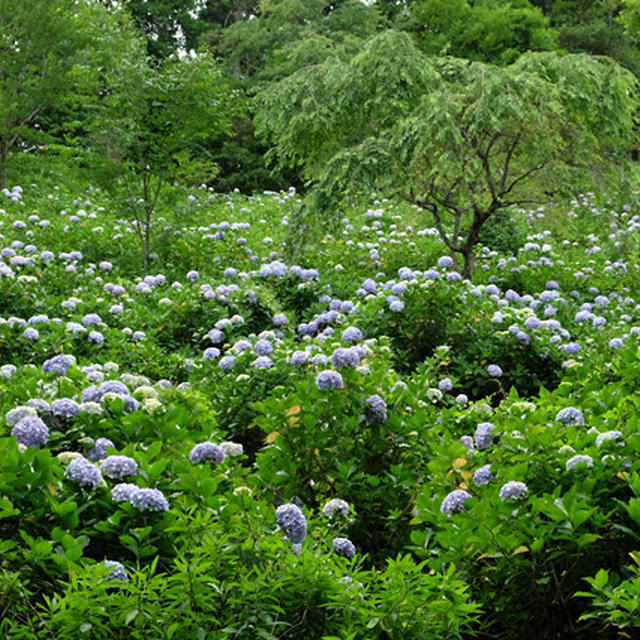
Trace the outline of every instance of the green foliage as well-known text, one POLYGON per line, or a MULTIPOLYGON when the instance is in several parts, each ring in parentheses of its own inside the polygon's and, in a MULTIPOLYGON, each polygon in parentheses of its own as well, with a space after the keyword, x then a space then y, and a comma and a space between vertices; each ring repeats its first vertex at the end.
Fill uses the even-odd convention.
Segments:
POLYGON ((410 4, 410 11, 417 44, 425 53, 433 55, 449 55, 470 60, 477 60, 498 64, 508 64, 513 62, 523 53, 530 51, 552 50, 556 48, 556 35, 549 25, 549 20, 527 0, 504 2, 500 0, 485 0, 478 2, 463 0, 448 2, 441 0, 418 0, 410 4))
POLYGON ((618 160, 628 156, 633 139, 633 116, 638 106, 633 95, 634 77, 611 61, 546 53, 528 53, 507 69, 456 59, 430 59, 418 52, 406 35, 390 31, 378 35, 347 63, 334 59, 302 70, 263 91, 258 98, 256 121, 260 133, 274 140, 273 155, 280 164, 301 163, 314 186, 315 211, 323 211, 341 204, 346 196, 387 188, 430 213, 447 248, 464 256, 464 277, 473 276, 473 250, 483 224, 498 210, 535 200, 543 193, 564 193, 568 186, 595 174, 595 179, 620 180, 618 160))
POLYGON ((72 85, 72 69, 79 51, 89 44, 90 34, 85 25, 88 10, 84 3, 79 4, 71 0, 51 0, 50 2, 3 0, 0 4, 0 37, 3 69, 0 78, 0 189, 5 187, 8 154, 22 140, 29 137, 30 129, 47 110, 60 104, 72 85))

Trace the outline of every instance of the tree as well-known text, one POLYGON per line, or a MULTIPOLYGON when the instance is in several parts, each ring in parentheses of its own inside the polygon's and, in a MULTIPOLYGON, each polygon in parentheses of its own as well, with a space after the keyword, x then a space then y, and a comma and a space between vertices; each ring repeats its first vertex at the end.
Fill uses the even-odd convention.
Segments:
POLYGON ((531 5, 528 0, 424 0, 415 0, 409 5, 414 27, 409 29, 414 33, 417 44, 426 53, 438 55, 446 54, 452 56, 506 65, 516 60, 525 51, 553 50, 556 46, 556 34, 550 27, 549 22, 540 9, 531 5))
POLYGON ((216 61, 210 54, 204 53, 166 60, 159 64, 147 57, 143 40, 138 36, 125 13, 102 16, 102 20, 93 24, 94 36, 108 42, 109 46, 88 49, 85 61, 76 71, 78 86, 76 98, 86 118, 75 123, 89 147, 88 152, 95 169, 106 186, 119 194, 123 193, 134 218, 144 255, 145 269, 149 268, 152 219, 164 185, 175 180, 186 180, 199 183, 210 181, 215 174, 216 166, 196 156, 196 144, 228 130, 230 119, 238 108, 240 100, 230 89, 216 61))
POLYGON ((5 187, 8 155, 24 136, 31 133, 30 127, 43 112, 58 105, 64 100, 73 80, 72 72, 77 52, 85 47, 89 36, 83 24, 88 7, 73 0, 0 0, 0 188, 5 187))
POLYGON ((611 60, 579 55, 562 56, 552 53, 529 53, 507 68, 452 58, 428 58, 419 52, 406 34, 388 31, 370 40, 359 54, 347 63, 335 59, 301 70, 260 94, 257 115, 259 131, 275 143, 270 155, 279 163, 302 163, 312 188, 313 209, 330 217, 346 196, 378 190, 398 195, 431 214, 441 237, 453 255, 460 254, 464 261, 463 275, 472 279, 475 247, 482 224, 498 211, 538 200, 545 194, 558 193, 588 178, 614 179, 633 142, 633 117, 638 107, 635 76, 611 60))

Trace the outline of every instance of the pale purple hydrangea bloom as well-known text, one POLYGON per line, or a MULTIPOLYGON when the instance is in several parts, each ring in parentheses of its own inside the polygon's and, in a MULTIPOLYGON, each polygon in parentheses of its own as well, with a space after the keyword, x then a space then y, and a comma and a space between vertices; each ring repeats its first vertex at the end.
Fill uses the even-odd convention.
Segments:
POLYGON ((350 559, 354 557, 356 553, 356 549, 352 542, 348 538, 342 537, 334 537, 332 543, 332 549, 337 555, 345 557, 350 559))
POLYGON ((581 411, 574 407, 567 407, 562 409, 556 414, 555 419, 556 422, 561 422, 569 426, 582 426, 585 424, 584 417, 581 411))
POLYGON ((225 341, 225 336, 223 332, 218 329, 213 328, 208 334, 209 338, 213 344, 219 344, 225 341))
POLYGON ((58 376, 65 376, 70 368, 75 364, 75 358, 72 356, 64 354, 59 354, 45 361, 42 366, 43 373, 52 373, 58 376))
POLYGON ((74 400, 70 398, 61 398, 59 399, 53 400, 50 406, 50 412, 57 417, 64 418, 76 418, 80 411, 80 405, 74 400))
POLYGON ((438 259, 437 263, 438 267, 443 268, 449 268, 453 267, 455 263, 454 262, 453 258, 449 256, 443 256, 438 259))
POLYGON ((577 454, 572 457, 566 461, 566 470, 568 471, 576 469, 579 464, 586 463, 587 468, 593 467, 593 460, 590 455, 586 455, 577 454))
POLYGON ((450 391, 453 387, 453 383, 451 379, 447 377, 441 380, 438 384, 438 389, 441 391, 450 391))
POLYGON ((361 331, 356 327, 350 326, 345 329, 342 333, 342 339, 347 342, 357 342, 362 340, 363 336, 361 331))
POLYGON ((346 519, 349 515, 349 504, 345 501, 341 499, 337 498, 333 498, 325 503, 322 510, 324 516, 330 518, 331 518, 337 513, 346 519))
POLYGON ((104 566, 110 570, 108 574, 108 581, 115 580, 126 581, 129 579, 124 567, 120 562, 108 560, 104 560, 104 566))
POLYGON ((209 442, 205 442, 195 445, 192 449, 189 455, 190 461, 193 463, 199 463, 205 461, 209 461, 216 464, 220 464, 224 461, 226 452, 224 448, 216 444, 209 442))
POLYGON ((102 476, 99 467, 82 457, 79 457, 72 460, 67 467, 65 473, 65 477, 75 483, 82 487, 87 487, 93 489, 99 485, 102 481, 102 476))
POLYGON ((38 330, 32 327, 27 327, 23 332, 23 337, 26 339, 36 341, 39 339, 40 335, 38 330))
POLYGON ((291 503, 280 505, 276 510, 276 518, 279 525, 284 531, 287 538, 291 541, 294 546, 302 544, 307 534, 307 523, 304 515, 299 507, 291 503))
POLYGON ((169 506, 165 497, 161 491, 157 489, 147 488, 139 489, 130 497, 130 503, 136 508, 142 511, 148 510, 155 511, 163 511, 168 510, 169 506))
POLYGON ((603 444, 617 441, 623 435, 621 431, 615 430, 611 430, 599 434, 596 438, 596 446, 599 447, 603 444))
POLYGON ((387 418, 387 405, 383 399, 377 394, 373 394, 365 400, 365 417, 368 422, 372 424, 382 424, 387 418))
POLYGON ((468 453, 472 453, 475 449, 474 441, 472 437, 468 435, 464 435, 459 438, 459 443, 467 449, 468 453))
POLYGON ((135 460, 130 457, 122 455, 112 455, 103 460, 100 468, 102 473, 106 476, 112 479, 118 479, 126 476, 138 474, 138 466, 135 460))
POLYGON ((481 467, 475 471, 473 476, 473 480, 476 485, 485 485, 489 483, 494 477, 490 470, 491 464, 486 464, 481 467))
POLYGON ((130 483, 119 483, 113 487, 111 493, 113 501, 118 502, 124 502, 122 501, 131 502, 133 495, 140 489, 137 485, 130 483))
POLYGON ((89 460, 94 462, 102 460, 107 457, 106 447, 115 448, 114 443, 110 439, 106 438, 98 438, 95 442, 94 446, 87 452, 86 457, 89 460))
POLYGON ((283 313, 279 313, 274 315, 273 320, 273 324, 276 326, 281 326, 287 323, 287 316, 283 313))
POLYGON ((18 443, 28 447, 40 447, 47 443, 49 435, 49 431, 46 425, 38 416, 26 415, 17 422, 13 428, 11 433, 17 439, 18 443))
POLYGON ((98 391, 100 397, 104 396, 107 393, 113 393, 122 396, 130 396, 130 392, 127 386, 123 383, 117 380, 109 380, 104 382, 99 386, 98 391))
POLYGON ((477 425, 474 438, 476 448, 480 450, 488 449, 492 445, 494 437, 491 431, 497 427, 489 422, 484 422, 477 425))
POLYGON ((101 317, 96 313, 90 313, 83 316, 81 323, 85 326, 99 325, 102 321, 101 317))
POLYGON ((500 377, 504 374, 500 366, 495 364, 490 364, 487 368, 487 370, 488 374, 492 377, 500 377))
POLYGON ((334 370, 324 370, 319 372, 315 380, 317 388, 321 390, 332 388, 341 389, 343 388, 343 380, 341 374, 334 370))
POLYGON ((449 517, 456 512, 460 512, 464 510, 464 504, 466 500, 472 497, 471 494, 464 490, 459 489, 451 492, 443 499, 440 509, 443 514, 449 517))
POLYGON ((235 365, 236 360, 234 356, 225 356, 220 359, 218 367, 223 371, 228 371, 232 369, 235 365))
POLYGON ((104 336, 101 332, 93 330, 91 331, 90 331, 87 338, 89 342, 92 342, 98 345, 102 345, 104 342, 104 336))
POLYGON ((254 360, 253 365, 254 369, 271 369, 274 364, 272 360, 269 356, 260 356, 254 360))
POLYGON ((220 351, 218 348, 214 347, 210 347, 205 349, 202 356, 204 360, 213 360, 217 359, 220 355, 220 351))
POLYGON ((291 357, 291 361, 292 365, 296 367, 300 367, 304 365, 308 357, 307 351, 298 350, 293 353, 291 357))
POLYGON ((311 363, 315 365, 319 365, 323 366, 327 364, 329 360, 327 356, 325 354, 320 353, 313 355, 311 358, 311 363))
POLYGON ((502 501, 512 498, 515 499, 519 499, 525 497, 528 492, 528 487, 523 482, 515 481, 509 481, 501 487, 499 496, 502 501))
POLYGON ((274 348, 272 343, 268 340, 264 339, 261 339, 256 342, 255 347, 256 352, 261 356, 270 356, 273 352, 274 348))
POLYGON ((574 342, 570 342, 569 344, 563 345, 562 350, 565 354, 570 355, 576 354, 580 352, 581 348, 581 347, 578 343, 574 342))
POLYGON ((357 367, 360 363, 360 354, 358 350, 352 347, 340 347, 335 349, 331 356, 331 362, 336 368, 353 367, 357 367))

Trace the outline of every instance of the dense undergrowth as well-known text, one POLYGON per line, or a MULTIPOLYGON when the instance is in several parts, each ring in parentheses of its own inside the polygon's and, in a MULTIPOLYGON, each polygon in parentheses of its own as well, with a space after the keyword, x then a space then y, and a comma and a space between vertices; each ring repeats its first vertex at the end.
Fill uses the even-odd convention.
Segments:
POLYGON ((152 273, 143 273, 138 234, 123 210, 79 175, 56 176, 44 160, 24 167, 24 181, 0 197, 0 632, 4 638, 341 638, 613 638, 639 627, 640 506, 638 380, 640 206, 637 201, 590 193, 531 211, 512 211, 507 223, 490 228, 478 253, 475 283, 461 280, 430 222, 411 207, 373 195, 367 207, 354 207, 330 235, 320 231, 304 251, 294 246, 301 198, 293 191, 246 196, 176 188, 154 220, 152 273))

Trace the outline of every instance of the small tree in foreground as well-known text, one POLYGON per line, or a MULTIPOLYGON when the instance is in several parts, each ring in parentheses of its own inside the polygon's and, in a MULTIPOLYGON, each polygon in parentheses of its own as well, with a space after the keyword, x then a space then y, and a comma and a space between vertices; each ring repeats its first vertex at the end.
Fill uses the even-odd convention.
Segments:
POLYGON ((389 31, 374 37, 348 64, 334 59, 299 71, 258 95, 257 121, 260 132, 274 141, 273 155, 280 164, 303 164, 312 187, 311 200, 315 212, 333 211, 348 196, 377 189, 398 195, 431 214, 441 237, 453 255, 461 254, 464 261, 463 276, 472 279, 475 247, 481 227, 497 211, 516 205, 524 205, 561 192, 588 178, 611 184, 621 178, 633 141, 633 117, 638 107, 635 76, 609 59, 577 55, 560 56, 554 53, 529 53, 507 68, 452 58, 430 58, 417 51, 406 34, 389 31))
POLYGON ((87 91, 76 99, 83 112, 77 125, 81 135, 87 133, 79 142, 88 141, 90 155, 94 168, 105 185, 126 198, 126 205, 134 217, 144 255, 145 269, 149 268, 152 221, 163 187, 177 180, 198 184, 209 181, 218 172, 215 165, 198 156, 196 145, 201 141, 228 131, 231 117, 236 113, 240 102, 224 79, 215 59, 207 53, 166 60, 160 65, 152 64, 146 54, 143 40, 133 31, 126 14, 103 14, 93 26, 96 36, 111 45, 87 51, 87 58, 76 70, 80 91, 86 87, 87 91))

